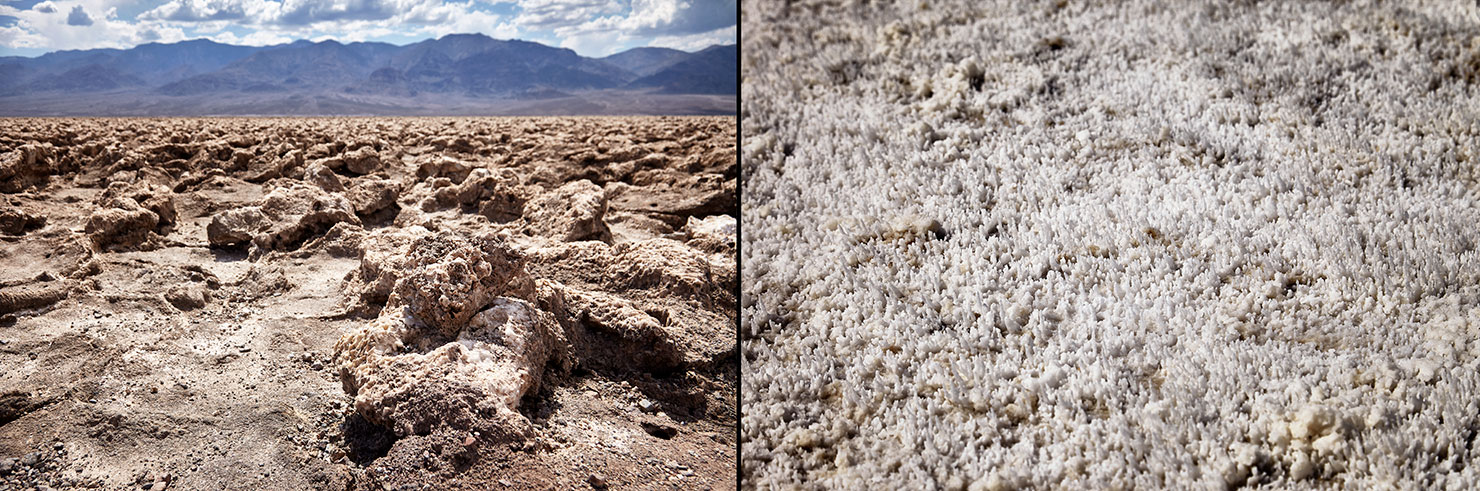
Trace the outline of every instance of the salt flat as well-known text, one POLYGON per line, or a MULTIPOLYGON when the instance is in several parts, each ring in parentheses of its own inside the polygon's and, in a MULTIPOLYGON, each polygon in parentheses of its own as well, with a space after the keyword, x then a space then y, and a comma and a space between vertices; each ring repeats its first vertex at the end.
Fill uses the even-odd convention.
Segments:
POLYGON ((741 466, 742 486, 904 489, 1328 487, 1460 489, 1476 485, 1480 426, 1480 200, 1480 11, 1474 2, 1325 2, 1204 3, 1133 1, 1088 6, 1073 2, 825 2, 742 1, 741 466))

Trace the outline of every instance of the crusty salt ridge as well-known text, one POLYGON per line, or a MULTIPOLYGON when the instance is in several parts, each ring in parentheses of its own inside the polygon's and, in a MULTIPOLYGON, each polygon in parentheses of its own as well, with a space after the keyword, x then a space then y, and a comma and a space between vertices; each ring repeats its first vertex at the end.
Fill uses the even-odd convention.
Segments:
POLYGON ((1241 486, 1461 489, 1480 481, 1480 274, 1477 193, 1480 128, 1480 17, 1473 2, 1196 4, 1123 1, 1089 7, 1072 2, 833 2, 743 1, 742 292, 742 477, 746 487, 965 489, 1241 486))

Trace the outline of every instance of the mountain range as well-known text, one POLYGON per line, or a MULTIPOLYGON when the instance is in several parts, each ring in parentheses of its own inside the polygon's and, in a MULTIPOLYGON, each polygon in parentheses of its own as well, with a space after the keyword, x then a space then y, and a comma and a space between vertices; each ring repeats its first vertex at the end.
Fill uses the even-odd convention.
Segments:
POLYGON ((715 45, 693 53, 665 48, 637 48, 601 58, 582 57, 573 51, 523 40, 498 40, 479 34, 455 34, 402 46, 375 42, 302 41, 263 47, 229 45, 201 39, 168 44, 150 43, 131 48, 60 51, 36 57, 0 57, 0 115, 392 114, 605 114, 628 113, 663 114, 733 114, 738 93, 738 48, 734 45, 715 45))

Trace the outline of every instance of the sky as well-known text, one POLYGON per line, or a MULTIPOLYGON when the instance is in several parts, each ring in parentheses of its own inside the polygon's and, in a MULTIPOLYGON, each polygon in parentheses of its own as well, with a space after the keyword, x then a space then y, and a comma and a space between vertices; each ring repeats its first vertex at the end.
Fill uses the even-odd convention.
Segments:
POLYGON ((737 42, 737 0, 211 0, 0 0, 0 56, 35 56, 57 50, 130 47, 151 42, 167 43, 202 38, 235 45, 273 45, 297 40, 378 41, 402 45, 454 33, 482 33, 498 39, 523 39, 571 49, 584 56, 600 57, 635 47, 653 46, 695 51, 713 44, 731 44, 737 42))

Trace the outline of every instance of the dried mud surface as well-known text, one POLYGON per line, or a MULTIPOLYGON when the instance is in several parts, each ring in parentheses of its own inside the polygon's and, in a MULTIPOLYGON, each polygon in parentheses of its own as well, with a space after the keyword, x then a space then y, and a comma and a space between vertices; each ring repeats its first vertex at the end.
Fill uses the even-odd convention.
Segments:
POLYGON ((727 489, 735 487, 736 389, 736 131, 734 118, 0 119, 0 484, 0 489, 727 489))

